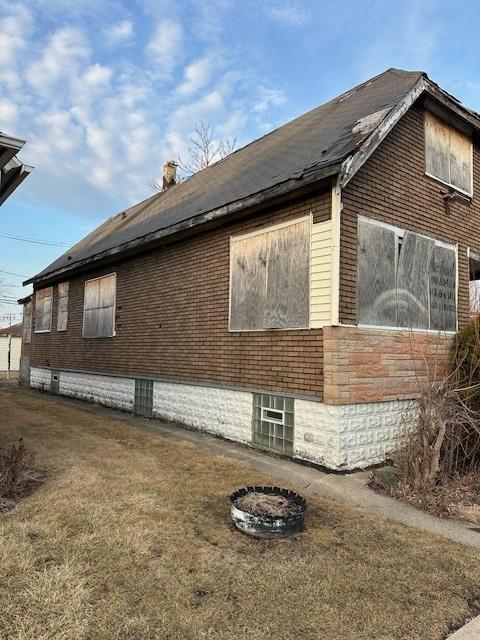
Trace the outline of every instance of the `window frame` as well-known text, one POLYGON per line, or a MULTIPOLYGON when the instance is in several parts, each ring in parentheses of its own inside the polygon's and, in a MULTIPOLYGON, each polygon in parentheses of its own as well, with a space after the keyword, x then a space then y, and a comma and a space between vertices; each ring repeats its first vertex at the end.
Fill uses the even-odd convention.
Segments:
MULTIPOLYGON (((447 330, 427 328, 417 328, 393 326, 376 325, 361 323, 356 323, 359 328, 384 330, 403 331, 438 334, 439 332, 445 335, 454 335, 458 332, 459 322, 459 309, 458 305, 459 287, 459 243, 452 244, 439 240, 431 236, 408 229, 400 228, 395 225, 381 221, 363 214, 357 214, 357 234, 358 232, 358 225, 360 221, 386 228, 392 231, 400 238, 404 237, 405 232, 413 233, 421 237, 434 241, 435 245, 441 247, 455 251, 455 282, 456 326, 455 330, 447 330)), ((395 267, 397 269, 398 255, 398 240, 396 240, 395 267)), ((358 300, 356 300, 356 312, 358 315, 358 300)), ((357 264, 357 278, 358 276, 358 262, 357 264)), ((356 290, 356 295, 358 295, 358 286, 356 290)), ((430 321, 430 310, 429 312, 429 323, 430 321)), ((357 252, 358 250, 358 241, 357 243, 357 252)))
POLYGON ((467 133, 459 129, 446 120, 429 109, 424 109, 424 159, 425 169, 424 173, 427 177, 440 183, 454 190, 464 196, 471 199, 473 198, 474 182, 474 145, 471 136, 467 133), (471 191, 469 192, 456 185, 441 178, 429 172, 427 169, 426 139, 427 135, 427 114, 431 115, 442 123, 446 127, 450 130, 453 129, 460 134, 464 135, 468 140, 470 144, 470 179, 471 191))
POLYGON ((34 333, 39 334, 46 333, 50 333, 52 329, 53 310, 54 298, 54 288, 52 284, 51 286, 36 290, 34 293, 35 294, 34 298, 35 302, 34 307, 34 323, 35 327, 34 329, 34 333), (48 290, 49 288, 51 292, 50 300, 51 298, 49 329, 37 329, 37 296, 40 291, 44 291, 48 290))
POLYGON ((260 332, 277 331, 284 331, 303 330, 310 329, 311 315, 311 291, 312 271, 311 267, 312 235, 312 228, 313 216, 311 212, 309 214, 290 220, 258 228, 250 232, 232 235, 229 240, 229 286, 228 333, 235 333, 260 332), (232 246, 234 242, 243 240, 271 232, 307 221, 308 221, 309 230, 308 247, 309 255, 308 292, 308 320, 306 326, 298 327, 265 328, 245 329, 231 329, 231 322, 232 300, 232 262, 233 258, 232 251, 232 246))
POLYGON ((117 272, 112 272, 110 273, 101 275, 84 281, 83 294, 83 305, 82 328, 82 339, 108 339, 112 338, 116 336, 116 323, 115 319, 116 313, 116 301, 117 279, 117 272), (113 331, 111 335, 105 336, 84 336, 85 326, 85 292, 87 283, 96 281, 113 276, 114 278, 115 286, 114 288, 113 303, 112 307, 113 311, 113 331))

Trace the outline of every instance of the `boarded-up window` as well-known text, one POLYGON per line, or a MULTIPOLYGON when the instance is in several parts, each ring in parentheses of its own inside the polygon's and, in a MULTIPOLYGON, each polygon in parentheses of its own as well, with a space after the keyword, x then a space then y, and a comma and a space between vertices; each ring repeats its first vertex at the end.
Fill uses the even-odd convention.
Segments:
POLYGON ((430 270, 430 306, 431 328, 442 330, 456 329, 456 269, 456 254, 452 249, 442 246, 436 246, 434 252, 430 270))
POLYGON ((396 299, 397 313, 397 326, 413 328, 429 328, 429 269, 435 242, 431 239, 406 231, 399 247, 397 267, 396 299))
POLYGON ((361 324, 381 326, 396 326, 396 236, 394 230, 360 220, 358 232, 358 281, 357 292, 359 321, 361 324))
POLYGON ((37 291, 35 295, 35 333, 44 332, 48 332, 51 330, 52 310, 53 287, 49 287, 37 291))
POLYGON ((57 326, 57 331, 66 331, 68 322, 68 311, 69 289, 69 283, 67 282, 65 283, 60 283, 58 286, 58 303, 57 326))
POLYGON ((115 306, 116 284, 116 274, 112 274, 91 280, 85 282, 84 301, 83 337, 93 338, 106 337, 111 337, 115 335, 115 306))
POLYGON ((425 141, 426 169, 427 173, 467 193, 472 195, 472 142, 468 136, 454 128, 437 117, 430 112, 425 111, 425 141))
POLYGON ((309 276, 310 254, 310 219, 303 219, 293 223, 247 236, 232 238, 231 245, 230 318, 230 330, 248 330, 306 328, 309 323, 309 276))
POLYGON ((357 304, 359 324, 375 326, 389 326, 416 329, 456 330, 456 249, 424 236, 359 218, 358 229, 357 304))
POLYGON ((22 339, 24 344, 31 342, 32 324, 32 302, 31 301, 24 303, 23 312, 23 322, 22 339))

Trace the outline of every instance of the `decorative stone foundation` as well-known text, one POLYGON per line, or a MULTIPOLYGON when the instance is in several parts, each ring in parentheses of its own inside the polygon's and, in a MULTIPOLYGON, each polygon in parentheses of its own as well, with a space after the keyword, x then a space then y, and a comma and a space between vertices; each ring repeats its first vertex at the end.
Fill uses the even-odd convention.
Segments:
POLYGON ((395 330, 340 326, 331 326, 323 328, 324 344, 324 403, 338 405, 391 401, 414 398, 418 390, 419 382, 425 381, 427 376, 440 375, 445 371, 453 336, 445 333, 395 330))
MULTIPOLYGON (((334 469, 345 470, 365 467, 383 461, 390 451, 398 445, 401 434, 401 415, 411 405, 409 401, 374 402, 345 405, 330 405, 312 400, 296 398, 294 404, 294 458, 305 460, 334 469)), ((173 383, 157 380, 153 381, 153 417, 179 422, 194 428, 246 444, 252 444, 252 423, 253 401, 252 392, 202 385, 173 383)), ((65 395, 128 411, 133 411, 134 401, 135 379, 127 377, 57 370, 59 394, 65 395)), ((51 392, 51 369, 31 367, 30 387, 51 392)))

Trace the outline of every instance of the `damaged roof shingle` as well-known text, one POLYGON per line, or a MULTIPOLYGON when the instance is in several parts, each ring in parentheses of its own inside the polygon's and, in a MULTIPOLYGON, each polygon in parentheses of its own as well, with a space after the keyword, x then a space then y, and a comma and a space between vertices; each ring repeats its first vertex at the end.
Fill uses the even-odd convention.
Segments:
POLYGON ((260 138, 235 152, 226 158, 167 190, 155 195, 108 220, 31 280, 41 279, 60 270, 69 269, 131 242, 234 203, 241 202, 253 195, 258 194, 288 181, 299 180, 310 172, 337 165, 355 152, 389 113, 412 89, 421 77, 426 77, 424 73, 389 69, 389 70, 260 138))

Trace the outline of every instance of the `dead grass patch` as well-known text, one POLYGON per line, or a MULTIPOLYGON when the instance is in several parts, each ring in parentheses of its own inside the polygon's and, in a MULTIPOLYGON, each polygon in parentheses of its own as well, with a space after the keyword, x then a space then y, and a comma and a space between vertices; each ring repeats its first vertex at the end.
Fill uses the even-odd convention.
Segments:
POLYGON ((0 446, 22 436, 36 452, 39 463, 50 468, 48 482, 6 514, 0 514, 0 639, 5 640, 159 640, 263 640, 271 636, 283 640, 360 640, 439 640, 478 609, 480 595, 479 552, 324 500, 310 500, 306 529, 296 537, 282 541, 256 540, 243 535, 230 525, 227 497, 236 487, 253 484, 278 484, 274 479, 187 443, 142 432, 129 426, 62 405, 51 398, 6 388, 0 390, 0 446))

